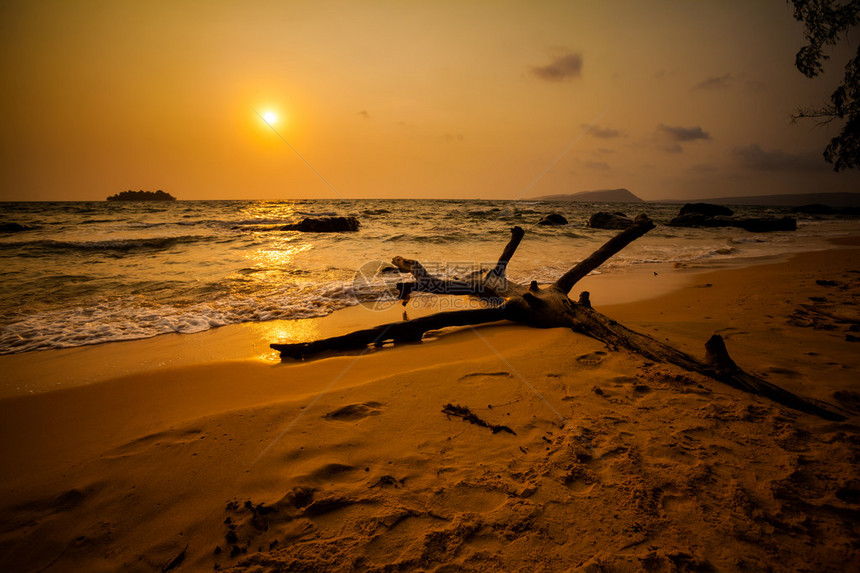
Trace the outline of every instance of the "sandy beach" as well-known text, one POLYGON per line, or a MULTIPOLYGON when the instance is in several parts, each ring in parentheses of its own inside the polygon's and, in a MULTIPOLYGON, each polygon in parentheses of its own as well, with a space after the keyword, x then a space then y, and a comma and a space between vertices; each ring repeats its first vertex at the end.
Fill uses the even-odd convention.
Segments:
MULTIPOLYGON (((202 333, 0 357, 0 432, 4 445, 0 475, 0 568, 4 571, 351 571, 355 570, 498 571, 847 571, 860 567, 860 440, 859 333, 860 241, 845 238, 830 249, 751 266, 716 270, 655 267, 626 282, 611 274, 582 281, 598 311, 699 357, 708 336, 720 332, 738 365, 796 393, 834 405, 849 419, 832 423, 733 389, 706 377, 648 361, 565 329, 537 329, 505 323, 441 332, 423 342, 367 353, 281 363, 268 348, 268 342, 326 336, 401 318, 399 306, 377 314, 357 306, 323 319, 233 326, 202 333), (443 411, 448 405, 466 407, 492 429, 443 411)), ((434 310, 410 309, 410 318, 434 310)))

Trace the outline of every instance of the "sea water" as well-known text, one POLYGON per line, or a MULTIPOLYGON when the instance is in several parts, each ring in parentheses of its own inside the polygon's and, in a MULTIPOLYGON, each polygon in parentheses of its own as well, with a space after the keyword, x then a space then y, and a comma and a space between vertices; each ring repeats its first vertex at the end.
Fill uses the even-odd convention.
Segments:
MULTIPOLYGON (((550 283, 617 232, 588 228, 586 219, 596 211, 646 212, 659 226, 608 261, 597 272, 622 273, 643 263, 674 263, 691 266, 733 262, 823 247, 825 239, 858 232, 858 221, 834 216, 798 216, 798 231, 756 234, 739 229, 687 229, 662 225, 678 213, 678 204, 612 204, 466 200, 297 200, 291 201, 65 202, 0 203, 0 223, 19 223, 28 230, 0 235, 0 354, 4 354, 149 337, 166 333, 192 333, 234 323, 324 316, 340 308, 391 298, 391 284, 410 278, 384 268, 394 255, 417 259, 440 277, 462 277, 494 265, 515 224, 526 229, 525 237, 507 270, 510 278, 519 282, 550 283), (306 217, 355 216, 362 222, 358 232, 306 233, 281 229, 306 217), (564 215, 570 224, 558 227, 537 225, 542 216, 553 211, 564 215)), ((738 216, 781 216, 786 213, 778 208, 734 207, 738 216)))

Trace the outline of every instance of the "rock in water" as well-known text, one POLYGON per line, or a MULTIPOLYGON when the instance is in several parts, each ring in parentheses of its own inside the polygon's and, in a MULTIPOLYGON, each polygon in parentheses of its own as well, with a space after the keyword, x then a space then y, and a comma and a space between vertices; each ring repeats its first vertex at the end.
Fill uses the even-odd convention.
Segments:
POLYGON ((667 225, 677 227, 732 227, 741 228, 750 232, 796 231, 797 226, 796 219, 789 217, 740 218, 724 216, 709 217, 699 213, 687 213, 671 220, 667 225))
POLYGON ((31 228, 26 226, 18 223, 0 223, 0 232, 9 233, 25 231, 31 228))
POLYGON ((810 204, 794 207, 790 210, 793 213, 824 215, 836 214, 837 210, 827 205, 821 204, 810 204))
POLYGON ((722 216, 710 217, 700 213, 687 213, 673 218, 667 225, 677 227, 727 227, 732 226, 732 218, 722 216))
POLYGON ((604 229, 625 229, 633 224, 633 220, 620 213, 597 212, 590 216, 588 223, 589 227, 604 229))
POLYGON ((360 228, 360 223, 356 217, 323 217, 321 218, 304 218, 299 224, 285 225, 281 230, 295 230, 305 232, 351 232, 356 231, 360 228))
POLYGON ((563 225, 567 225, 568 221, 565 217, 557 213, 551 213, 542 218, 538 223, 540 225, 550 225, 554 226, 563 225))
POLYGON ((795 231, 797 227, 796 219, 788 216, 779 218, 772 217, 756 218, 740 218, 736 220, 735 226, 742 228, 750 232, 764 232, 787 231, 795 231))
POLYGON ((708 217, 723 216, 731 216, 735 213, 730 208, 720 205, 705 203, 687 203, 680 209, 679 216, 683 216, 692 213, 696 213, 704 215, 708 217))

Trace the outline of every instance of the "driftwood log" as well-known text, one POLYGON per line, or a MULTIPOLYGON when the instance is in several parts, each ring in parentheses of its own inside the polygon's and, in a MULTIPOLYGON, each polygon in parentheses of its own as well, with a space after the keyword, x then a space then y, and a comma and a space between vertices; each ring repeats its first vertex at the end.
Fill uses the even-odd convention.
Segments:
POLYGON ((379 326, 313 342, 269 345, 285 358, 301 359, 321 352, 356 350, 388 343, 420 341, 425 332, 451 326, 475 325, 505 320, 522 323, 537 327, 565 327, 603 342, 613 349, 627 349, 655 362, 668 363, 712 378, 738 389, 768 398, 780 404, 830 420, 841 421, 846 419, 827 404, 806 399, 743 370, 730 357, 722 338, 715 334, 706 342, 704 359, 695 358, 654 338, 634 331, 601 314, 591 307, 588 292, 582 292, 577 302, 567 296, 576 283, 629 244, 655 227, 653 223, 645 214, 637 216, 632 225, 619 233, 549 286, 541 287, 535 282, 527 286, 508 281, 505 270, 524 235, 524 230, 516 226, 495 267, 468 280, 448 280, 431 275, 418 261, 396 257, 391 262, 401 271, 413 275, 415 281, 398 283, 397 288, 404 305, 413 292, 477 296, 488 308, 437 313, 429 316, 379 326))

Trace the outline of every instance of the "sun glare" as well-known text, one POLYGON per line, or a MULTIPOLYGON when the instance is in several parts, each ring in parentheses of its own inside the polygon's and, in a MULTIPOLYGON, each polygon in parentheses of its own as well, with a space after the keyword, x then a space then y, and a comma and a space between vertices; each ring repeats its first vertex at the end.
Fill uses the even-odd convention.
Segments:
POLYGON ((273 112, 271 111, 267 111, 262 114, 263 119, 266 123, 271 125, 272 124, 276 123, 278 119, 277 115, 273 112))

